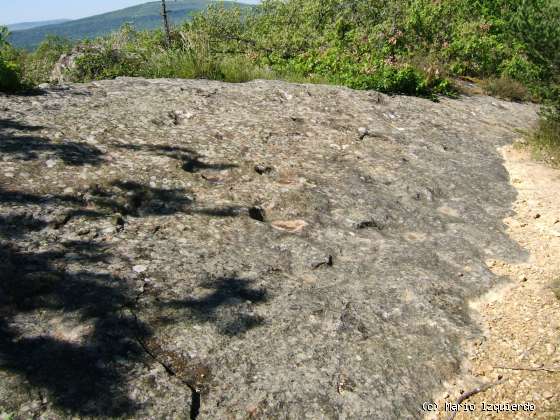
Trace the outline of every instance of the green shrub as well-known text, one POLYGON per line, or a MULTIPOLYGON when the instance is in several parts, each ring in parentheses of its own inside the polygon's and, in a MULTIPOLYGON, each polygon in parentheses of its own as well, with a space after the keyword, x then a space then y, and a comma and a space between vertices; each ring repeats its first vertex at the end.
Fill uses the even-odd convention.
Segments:
MULTIPOLYGON (((454 93, 447 76, 471 76, 496 79, 500 83, 512 80, 534 89, 549 82, 557 66, 557 41, 560 37, 560 14, 554 0, 472 2, 465 0, 449 0, 441 3, 428 0, 412 0, 408 2, 373 0, 348 0, 342 5, 336 0, 267 0, 249 12, 213 7, 182 27, 181 31, 187 38, 195 34, 205 36, 210 55, 233 54, 252 55, 263 67, 271 67, 276 74, 292 74, 304 79, 318 77, 357 89, 378 89, 386 92, 430 96, 454 93), (547 34, 542 44, 536 43, 541 34, 524 23, 527 19, 535 21, 535 27, 547 34), (545 16, 546 23, 536 22, 545 16), (431 72, 436 67, 439 73, 431 72)), ((514 98, 524 89, 517 83, 514 98)))
POLYGON ((34 85, 42 83, 49 82, 53 68, 55 64, 63 54, 70 52, 73 45, 70 41, 60 37, 50 36, 43 41, 33 53, 25 55, 23 67, 24 75, 27 82, 34 85))
POLYGON ((8 44, 7 40, 8 32, 6 27, 0 27, 0 92, 6 92, 11 93, 19 90, 23 88, 21 77, 21 70, 17 60, 17 52, 8 44))
POLYGON ((72 78, 82 81, 88 81, 102 79, 111 79, 120 76, 139 76, 144 62, 140 56, 125 51, 108 48, 104 46, 100 48, 95 47, 89 48, 76 58, 76 65, 72 72, 72 78))
POLYGON ((1 409, 0 410, 0 420, 13 420, 14 418, 14 414, 9 413, 4 411, 1 409))
POLYGON ((275 77, 276 75, 272 70, 259 67, 252 61, 246 57, 242 56, 236 56, 232 57, 227 57, 222 60, 220 64, 220 70, 224 81, 234 83, 238 83, 245 82, 257 79, 270 79, 275 77))
POLYGON ((536 157, 549 162, 555 166, 560 166, 560 107, 559 105, 545 107, 541 112, 541 116, 537 128, 529 137, 529 142, 536 157))
POLYGON ((538 81, 541 76, 541 70, 537 64, 531 62, 527 57, 520 54, 517 54, 507 59, 502 61, 499 68, 499 72, 504 79, 508 79, 518 81, 525 84, 531 84, 538 81))
MULTIPOLYGON (((192 20, 173 30, 171 46, 167 47, 162 30, 139 32, 128 26, 109 36, 98 39, 84 46, 84 53, 78 60, 74 76, 77 81, 82 81, 120 76, 207 78, 238 82, 259 78, 281 77, 289 80, 336 83, 358 89, 376 89, 386 92, 434 97, 440 94, 451 95, 455 93, 450 81, 453 77, 468 76, 488 80, 487 91, 500 96, 520 100, 528 96, 543 100, 550 96, 549 91, 560 71, 560 0, 496 0, 490 1, 452 0, 441 1, 425 0, 347 0, 342 3, 338 0, 265 0, 256 7, 227 8, 217 4, 193 16, 192 20)), ((23 67, 28 79, 37 82, 43 80, 56 55, 67 49, 67 44, 53 42, 28 57, 30 62, 23 67)))
POLYGON ((6 92, 10 93, 15 92, 21 89, 22 87, 20 72, 20 68, 16 63, 5 60, 0 54, 0 92, 6 92))

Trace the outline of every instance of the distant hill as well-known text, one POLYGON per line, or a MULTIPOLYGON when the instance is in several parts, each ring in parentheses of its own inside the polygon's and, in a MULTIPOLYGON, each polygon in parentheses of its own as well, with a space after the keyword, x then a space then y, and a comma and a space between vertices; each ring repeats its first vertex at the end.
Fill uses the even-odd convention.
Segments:
MULTIPOLYGON (((76 20, 68 21, 62 23, 23 30, 18 30, 10 35, 9 40, 14 46, 30 50, 35 49, 47 35, 61 36, 73 40, 89 39, 108 34, 118 29, 125 23, 132 23, 136 29, 153 29, 161 26, 161 18, 160 14, 161 2, 155 1, 111 12, 76 20)), ((217 3, 211 0, 178 0, 167 3, 171 23, 178 24, 188 19, 191 13, 206 9, 210 4, 217 3)), ((226 6, 232 6, 238 3, 225 1, 226 6)))
POLYGON ((7 25, 6 25, 9 30, 13 32, 13 31, 17 31, 31 29, 44 26, 60 24, 61 23, 69 22, 69 19, 60 19, 56 20, 43 21, 33 22, 25 22, 7 25))

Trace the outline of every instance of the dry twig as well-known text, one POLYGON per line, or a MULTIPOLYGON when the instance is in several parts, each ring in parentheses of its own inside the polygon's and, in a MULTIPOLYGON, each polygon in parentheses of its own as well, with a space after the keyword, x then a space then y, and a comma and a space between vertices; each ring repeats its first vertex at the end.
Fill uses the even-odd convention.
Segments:
MULTIPOLYGON (((482 385, 468 392, 464 392, 455 403, 457 406, 459 405, 469 398, 479 393, 487 391, 487 390, 504 382, 505 378, 503 378, 495 382, 482 385)), ((449 415, 448 420, 453 420, 459 411, 454 411, 449 415)))
POLYGON ((537 368, 521 367, 514 367, 498 366, 494 366, 494 368, 509 370, 522 371, 541 371, 551 373, 560 373, 560 368, 544 367, 537 368))

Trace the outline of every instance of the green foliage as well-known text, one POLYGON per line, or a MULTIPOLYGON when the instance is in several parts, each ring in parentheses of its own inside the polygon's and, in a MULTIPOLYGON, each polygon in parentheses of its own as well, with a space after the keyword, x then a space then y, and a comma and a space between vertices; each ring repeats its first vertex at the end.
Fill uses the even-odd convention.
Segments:
POLYGON ((89 81, 99 79, 109 79, 121 76, 139 76, 142 63, 141 58, 121 51, 107 48, 92 48, 84 54, 76 59, 76 68, 73 75, 76 79, 83 81, 89 81))
POLYGON ((2 48, 8 44, 7 40, 9 33, 7 28, 3 26, 0 26, 0 48, 2 48))
POLYGON ((48 36, 38 47, 33 53, 24 54, 23 64, 25 77, 27 82, 33 85, 48 82, 55 64, 63 54, 70 52, 72 47, 72 43, 66 39, 55 36, 48 36))
POLYGON ((534 153, 537 157, 547 161, 556 166, 560 166, 560 86, 555 86, 550 92, 552 99, 548 100, 546 105, 541 111, 541 117, 537 128, 529 137, 529 141, 534 153))
POLYGON ((18 66, 14 62, 7 61, 0 57, 0 92, 14 92, 18 90, 21 86, 18 66))
POLYGON ((7 42, 8 32, 5 27, 0 27, 0 92, 7 92, 9 93, 17 91, 24 87, 21 78, 21 70, 17 60, 17 53, 7 42))
POLYGON ((6 412, 0 409, 0 420, 12 420, 14 419, 14 415, 6 412))
POLYGON ((227 82, 234 83, 240 83, 258 79, 272 79, 277 77, 275 73, 271 70, 258 67, 248 58, 243 56, 236 56, 234 57, 225 57, 220 63, 219 67, 221 75, 221 79, 227 82))
POLYGON ((256 63, 271 68, 278 74, 296 74, 303 78, 322 78, 334 83, 360 89, 376 89, 391 93, 401 93, 428 96, 454 93, 448 76, 471 76, 501 80, 513 80, 534 90, 550 81, 552 75, 558 73, 558 57, 560 33, 560 16, 557 0, 507 0, 485 1, 449 0, 445 1, 415 0, 404 2, 393 0, 348 0, 343 3, 335 0, 265 0, 261 5, 251 10, 225 9, 215 5, 183 26, 182 33, 189 39, 196 35, 210 46, 210 55, 229 54, 243 54, 254 58, 256 63), (538 42, 541 32, 545 34, 542 42, 538 42), (534 22, 536 30, 525 22, 534 22))
MULTIPOLYGON (((452 77, 464 76, 487 79, 486 90, 495 95, 516 100, 530 98, 547 99, 560 71, 560 2, 556 0, 448 0, 444 1, 422 0, 295 0, 265 0, 256 7, 233 7, 229 4, 213 4, 173 31, 173 44, 167 48, 161 31, 137 31, 126 25, 118 32, 83 45, 73 76, 78 81, 124 76, 206 78, 240 82, 252 79, 277 77, 291 80, 328 82, 358 89, 374 89, 389 93, 409 94, 434 98, 438 95, 453 95, 452 77)), ((68 44, 50 39, 30 56, 30 63, 24 67, 31 81, 43 80, 56 55, 68 49, 68 44)))

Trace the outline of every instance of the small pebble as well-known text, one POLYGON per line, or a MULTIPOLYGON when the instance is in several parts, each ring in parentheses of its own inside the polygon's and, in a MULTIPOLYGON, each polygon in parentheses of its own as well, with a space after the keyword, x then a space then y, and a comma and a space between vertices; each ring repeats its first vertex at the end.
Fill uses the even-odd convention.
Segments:
POLYGON ((146 271, 147 269, 148 268, 144 265, 137 265, 133 267, 133 271, 137 273, 142 273, 146 271))
POLYGON ((549 400, 550 400, 555 396, 549 391, 544 391, 542 395, 544 399, 549 400))
POLYGON ((364 138, 368 135, 369 132, 367 128, 365 127, 361 127, 357 129, 359 130, 358 131, 360 140, 364 138))

